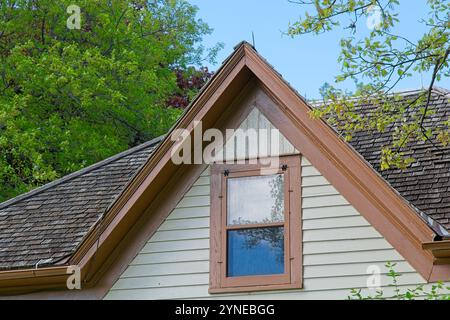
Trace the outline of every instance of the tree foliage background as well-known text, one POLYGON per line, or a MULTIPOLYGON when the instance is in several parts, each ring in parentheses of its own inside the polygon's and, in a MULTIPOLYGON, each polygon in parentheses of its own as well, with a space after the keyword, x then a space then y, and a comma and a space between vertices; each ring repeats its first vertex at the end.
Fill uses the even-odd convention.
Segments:
MULTIPOLYGON (((310 34, 317 35, 333 30, 341 30, 341 51, 338 58, 342 72, 336 76, 336 83, 323 85, 322 92, 325 103, 313 112, 314 117, 324 117, 341 131, 349 141, 356 130, 372 130, 383 132, 388 129, 393 132, 392 141, 381 150, 381 169, 396 168, 404 169, 414 161, 413 157, 403 152, 407 145, 422 142, 432 144, 434 148, 447 147, 450 143, 450 119, 445 119, 436 126, 426 126, 427 121, 433 116, 434 111, 430 106, 432 91, 436 81, 444 77, 450 77, 449 55, 450 51, 450 2, 446 0, 426 0, 429 9, 417 23, 424 26, 425 32, 418 35, 417 39, 409 39, 403 35, 395 32, 399 19, 399 0, 288 0, 299 5, 305 12, 301 18, 289 25, 288 34, 294 37, 310 34), (428 76, 428 82, 425 89, 416 98, 404 102, 395 92, 404 79, 417 76, 421 73, 428 76), (339 90, 339 83, 350 80, 354 82, 357 89, 353 92, 339 90), (357 108, 362 105, 374 105, 378 107, 371 112, 361 113, 357 108)), ((415 1, 403 0, 412 6, 415 1)))
POLYGON ((0 202, 155 137, 165 133, 198 90, 211 75, 207 69, 200 67, 203 59, 213 59, 220 45, 208 50, 199 45, 203 36, 212 30, 196 16, 197 8, 182 0, 77 0, 76 4, 81 10, 80 29, 69 29, 65 23, 70 16, 66 9, 74 2, 66 0, 0 0, 0 202))

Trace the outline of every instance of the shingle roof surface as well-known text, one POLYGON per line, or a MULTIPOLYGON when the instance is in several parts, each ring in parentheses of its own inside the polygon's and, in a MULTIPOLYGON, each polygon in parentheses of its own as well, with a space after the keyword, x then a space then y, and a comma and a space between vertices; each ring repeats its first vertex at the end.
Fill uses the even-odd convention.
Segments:
POLYGON ((94 225, 155 148, 160 139, 156 139, 120 154, 21 196, 0 204, 0 270, 40 266, 56 263, 71 255, 87 233, 94 225))
MULTIPOLYGON (((450 231, 450 148, 435 147, 429 142, 412 143, 404 148, 405 154, 410 155, 416 160, 410 167, 402 171, 398 169, 380 170, 380 158, 382 146, 389 145, 392 137, 392 127, 383 133, 371 131, 363 131, 355 133, 350 143, 381 175, 401 195, 415 207, 450 231)), ((435 112, 424 123, 424 127, 435 126, 450 118, 450 95, 445 90, 433 90, 429 109, 435 112)), ((403 99, 407 101, 414 100, 421 91, 403 93, 403 99)))

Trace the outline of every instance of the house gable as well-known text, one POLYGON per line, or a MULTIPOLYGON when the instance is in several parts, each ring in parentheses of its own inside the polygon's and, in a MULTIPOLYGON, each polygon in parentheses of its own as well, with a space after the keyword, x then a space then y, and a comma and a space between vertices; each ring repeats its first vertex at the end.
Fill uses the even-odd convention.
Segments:
MULTIPOLYGON (((309 115, 310 108, 250 46, 244 43, 238 47, 196 99, 174 128, 185 128, 192 136, 196 121, 202 121, 203 128, 224 128, 230 125, 236 127, 254 110, 248 106, 255 106, 283 135, 302 156, 307 159, 336 190, 399 252, 425 280, 447 279, 450 274, 449 265, 433 265, 434 257, 422 248, 422 244, 433 240, 435 234, 407 203, 346 143, 322 120, 312 120, 309 115)), ((78 293, 64 292, 67 297, 85 297, 98 298, 103 296, 127 268, 129 264, 158 229, 206 167, 206 165, 178 166, 171 162, 171 152, 174 144, 169 135, 158 147, 150 158, 138 172, 81 244, 68 263, 81 266, 85 288, 78 293)))
MULTIPOLYGON (((369 294, 374 294, 376 289, 367 289, 367 279, 373 270, 379 270, 381 274, 381 288, 387 295, 392 294, 393 288, 389 287, 390 279, 387 275, 388 270, 385 264, 389 262, 396 263, 396 271, 402 274, 399 284, 400 289, 412 288, 428 281, 404 257, 324 176, 304 155, 299 152, 283 133, 287 131, 273 124, 280 123, 286 126, 285 114, 273 111, 279 108, 258 84, 247 91, 248 98, 239 100, 240 106, 246 116, 237 128, 248 129, 270 126, 281 131, 280 155, 298 154, 301 158, 302 214, 302 226, 301 230, 303 251, 303 289, 231 293, 209 293, 210 279, 211 240, 210 235, 211 198, 210 170, 209 166, 195 178, 195 182, 130 263, 106 295, 105 299, 216 299, 229 297, 247 299, 252 297, 263 299, 346 299, 353 288, 360 289, 369 294), (272 122, 265 115, 272 116, 272 122)), ((237 154, 236 160, 248 154, 248 150, 242 150, 242 155, 237 154)))

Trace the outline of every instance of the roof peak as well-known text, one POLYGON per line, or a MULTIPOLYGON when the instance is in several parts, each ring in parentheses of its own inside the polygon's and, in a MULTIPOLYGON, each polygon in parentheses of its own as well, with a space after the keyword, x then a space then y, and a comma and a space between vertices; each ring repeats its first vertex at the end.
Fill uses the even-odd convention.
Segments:
POLYGON ((247 41, 246 40, 242 40, 233 47, 233 50, 237 50, 238 49, 242 46, 248 46, 252 48, 252 49, 256 51, 255 47, 247 41))

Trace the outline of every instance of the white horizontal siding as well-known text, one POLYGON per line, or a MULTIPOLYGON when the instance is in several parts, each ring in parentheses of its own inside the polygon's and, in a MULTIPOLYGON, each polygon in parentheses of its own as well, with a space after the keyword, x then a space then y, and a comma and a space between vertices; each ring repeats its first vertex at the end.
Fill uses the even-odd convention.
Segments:
POLYGON ((177 208, 186 208, 204 206, 208 206, 209 204, 210 199, 209 195, 200 195, 196 196, 185 196, 177 206, 177 208))
POLYGON ((383 238, 374 239, 370 238, 371 239, 362 239, 342 240, 324 241, 308 242, 304 242, 303 247, 303 252, 305 255, 310 254, 319 254, 349 252, 386 249, 391 249, 390 244, 383 238))
POLYGON ((158 242, 148 242, 141 251, 141 253, 146 253, 167 252, 180 251, 198 249, 209 249, 209 239, 204 238, 202 239, 198 239, 178 240, 158 242))
POLYGON ((209 226, 209 217, 195 217, 197 218, 185 219, 179 219, 167 220, 165 224, 160 227, 160 230, 164 231, 167 230, 180 230, 187 229, 208 228, 209 226))
POLYGON ((209 237, 209 228, 199 228, 197 229, 175 230, 170 230, 166 231, 158 230, 155 234, 150 240, 150 242, 157 242, 179 240, 203 239, 209 237))
MULTIPOLYGON (((148 266, 144 265, 130 265, 127 269, 122 275, 119 280, 121 279, 134 278, 143 278, 149 276, 157 276, 168 275, 185 274, 202 273, 209 272, 209 262, 204 260, 205 261, 188 261, 177 263, 149 264, 148 266)), ((135 287, 130 287, 127 289, 131 289, 135 287)), ((116 287, 114 285, 114 290, 116 287)))
POLYGON ((345 228, 354 227, 371 226, 363 217, 359 216, 349 216, 347 217, 326 218, 320 219, 315 219, 305 220, 303 223, 303 230, 315 230, 335 228, 340 227, 345 228))
POLYGON ((209 249, 197 249, 193 250, 177 251, 176 253, 172 252, 145 253, 141 253, 134 259, 130 265, 146 265, 166 263, 173 263, 189 261, 203 261, 208 260, 209 256, 209 249))
POLYGON ((189 219, 193 218, 208 217, 209 219, 209 205, 204 207, 182 208, 178 208, 174 209, 170 215, 167 219, 167 220, 178 219, 189 219))
POLYGON ((361 216, 352 206, 346 205, 338 205, 330 207, 323 207, 303 208, 302 213, 302 217, 304 221, 312 219, 314 220, 318 219, 336 217, 357 216, 361 216))
POLYGON ((350 240, 353 239, 366 239, 379 238, 380 234, 374 229, 370 226, 365 227, 354 227, 344 228, 324 229, 304 230, 303 235, 303 242, 322 241, 350 240))
MULTIPOLYGON (((340 299, 347 298, 349 294, 349 288, 340 289, 336 288, 311 290, 304 289, 300 291, 296 290, 263 292, 254 292, 243 295, 237 294, 207 295, 208 287, 207 283, 202 285, 196 285, 152 288, 126 289, 112 291, 108 294, 107 299, 219 299, 246 299, 250 300, 255 299, 275 300, 288 299, 308 300, 315 299, 340 299)), ((393 288, 387 287, 383 289, 387 296, 393 293, 393 288)), ((412 288, 411 285, 402 285, 398 287, 402 290, 412 288)))
MULTIPOLYGON (((172 275, 149 276, 140 278, 132 278, 120 279, 114 286, 120 290, 130 291, 129 287, 137 287, 141 290, 152 290, 155 288, 178 288, 184 286, 208 285, 209 277, 208 272, 204 273, 199 273, 172 275)), ((310 278, 308 281, 311 288, 315 289, 310 291, 345 289, 352 287, 357 287, 366 282, 367 275, 363 274, 364 275, 356 275, 336 277, 336 276, 310 278)), ((413 285, 420 281, 420 277, 414 273, 407 273, 402 276, 402 281, 403 285, 413 285)), ((388 275, 381 275, 382 282, 388 282, 389 280, 388 275)), ((171 293, 176 295, 178 293, 171 293)))
MULTIPOLYGON (((393 289, 386 286, 389 282, 384 264, 388 261, 397 262, 396 271, 402 273, 399 282, 400 288, 409 288, 424 281, 403 258, 337 191, 306 159, 302 157, 302 202, 303 234, 303 289, 282 291, 242 293, 238 294, 208 294, 209 272, 209 169, 205 170, 162 225, 128 267, 107 295, 106 299, 212 299, 220 298, 235 299, 347 299, 352 288, 366 288, 367 270, 369 266, 377 265, 382 272, 383 289, 388 296, 393 289)), ((252 126, 257 122, 252 118, 246 124, 252 126)))

